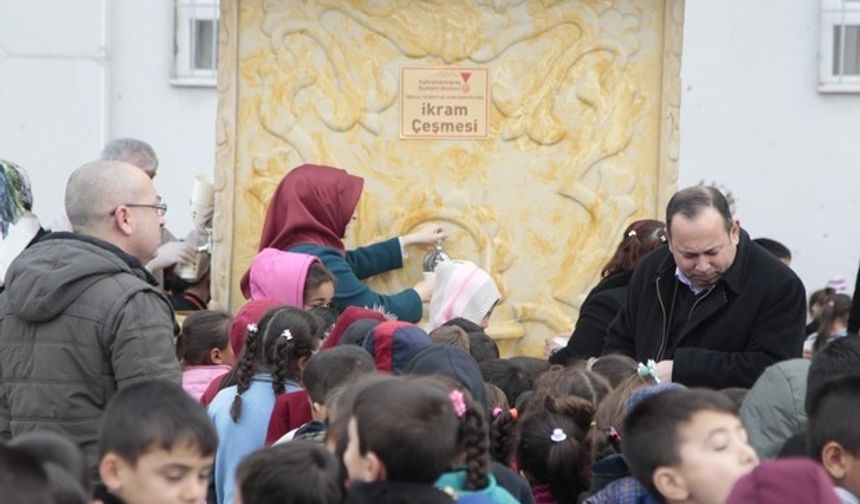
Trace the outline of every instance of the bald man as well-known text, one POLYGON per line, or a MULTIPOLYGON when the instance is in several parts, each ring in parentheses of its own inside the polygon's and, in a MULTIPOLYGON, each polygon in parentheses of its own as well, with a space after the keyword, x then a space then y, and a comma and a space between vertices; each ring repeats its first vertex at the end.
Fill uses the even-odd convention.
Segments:
POLYGON ((99 421, 106 404, 118 389, 140 381, 162 379, 180 383, 180 372, 173 345, 173 320, 171 306, 143 264, 156 254, 166 211, 149 177, 136 166, 118 161, 95 161, 82 166, 71 175, 66 188, 65 207, 74 232, 50 233, 25 250, 12 262, 7 275, 6 293, 0 300, 0 440, 41 429, 56 431, 76 442, 84 452, 93 475, 97 475, 99 421))

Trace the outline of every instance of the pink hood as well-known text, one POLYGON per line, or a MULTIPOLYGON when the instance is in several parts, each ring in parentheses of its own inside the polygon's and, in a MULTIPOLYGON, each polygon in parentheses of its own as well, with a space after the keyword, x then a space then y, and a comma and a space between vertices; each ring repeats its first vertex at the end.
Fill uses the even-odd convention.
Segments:
POLYGON ((265 248, 257 254, 251 264, 249 277, 251 296, 252 300, 267 298, 274 299, 288 306, 304 308, 304 290, 309 268, 314 263, 322 263, 316 256, 306 254, 287 252, 272 248, 265 248))
POLYGON ((185 369, 182 374, 182 387, 190 396, 199 402, 202 395, 206 390, 212 381, 221 377, 229 371, 231 367, 227 365, 203 365, 199 366, 192 366, 185 369))

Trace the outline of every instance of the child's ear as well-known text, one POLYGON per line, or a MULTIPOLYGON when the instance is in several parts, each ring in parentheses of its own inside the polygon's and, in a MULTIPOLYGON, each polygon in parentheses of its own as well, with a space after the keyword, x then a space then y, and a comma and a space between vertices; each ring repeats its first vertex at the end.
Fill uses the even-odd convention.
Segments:
POLYGON ((679 471, 671 467, 661 466, 656 469, 652 476, 652 481, 655 487, 662 496, 668 501, 678 502, 686 500, 691 496, 685 480, 682 476, 679 471))
POLYGON ((384 464, 378 456, 374 452, 370 451, 366 454, 366 459, 367 463, 365 469, 364 481, 368 482, 383 481, 387 479, 387 472, 384 464))
POLYGON ((844 479, 848 471, 847 465, 852 462, 846 459, 848 454, 838 442, 830 441, 821 449, 821 458, 823 467, 832 478, 837 481, 844 479))
POLYGON ((221 349, 216 347, 211 349, 209 353, 209 361, 213 364, 219 365, 225 363, 223 358, 221 349))
POLYGON ((125 461, 116 454, 112 452, 108 452, 103 457, 99 465, 99 470, 100 478, 111 493, 116 493, 122 486, 124 477, 125 465, 125 461))
POLYGON ((327 410, 325 405, 315 402, 311 401, 312 411, 319 416, 326 417, 327 417, 327 410))

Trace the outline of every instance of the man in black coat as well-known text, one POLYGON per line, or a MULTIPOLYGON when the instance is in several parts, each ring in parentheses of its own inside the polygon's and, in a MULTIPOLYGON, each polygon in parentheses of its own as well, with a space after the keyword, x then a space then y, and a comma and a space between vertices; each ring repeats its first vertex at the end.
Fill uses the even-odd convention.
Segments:
POLYGON ((634 272, 628 291, 626 303, 608 329, 604 353, 623 353, 643 362, 650 359, 657 361, 657 373, 661 380, 718 389, 730 387, 751 387, 764 369, 775 362, 801 356, 805 322, 805 292, 802 282, 791 270, 751 240, 732 216, 725 198, 716 188, 692 187, 680 191, 673 196, 667 207, 669 246, 655 251, 642 259, 634 272))

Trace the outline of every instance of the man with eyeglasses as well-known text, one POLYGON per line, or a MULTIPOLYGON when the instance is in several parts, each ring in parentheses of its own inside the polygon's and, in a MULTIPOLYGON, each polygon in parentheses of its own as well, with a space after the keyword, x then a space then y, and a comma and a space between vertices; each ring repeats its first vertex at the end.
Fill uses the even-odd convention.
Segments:
MULTIPOLYGON (((100 155, 100 159, 106 161, 123 161, 136 166, 145 172, 150 179, 155 178, 159 164, 158 158, 154 150, 148 143, 132 138, 117 138, 106 144, 100 155)), ((179 240, 165 228, 162 228, 161 242, 156 254, 146 264, 147 269, 154 274, 161 285, 163 281, 163 270, 176 264, 192 260, 196 248, 190 243, 179 240)))
POLYGON ((48 234, 21 253, 8 268, 6 291, 0 299, 0 440, 38 429, 56 430, 81 446, 94 477, 98 460, 97 437, 101 413, 116 390, 136 382, 163 379, 180 383, 180 372, 173 348, 173 321, 171 305, 144 264, 155 256, 160 243, 166 205, 162 203, 149 177, 140 169, 128 163, 113 161, 95 161, 78 168, 71 176, 66 187, 65 206, 73 231, 48 234))

